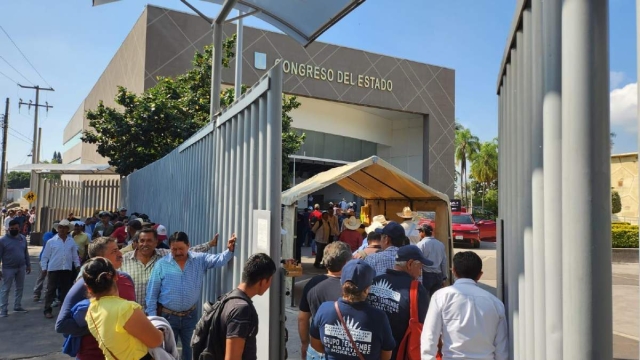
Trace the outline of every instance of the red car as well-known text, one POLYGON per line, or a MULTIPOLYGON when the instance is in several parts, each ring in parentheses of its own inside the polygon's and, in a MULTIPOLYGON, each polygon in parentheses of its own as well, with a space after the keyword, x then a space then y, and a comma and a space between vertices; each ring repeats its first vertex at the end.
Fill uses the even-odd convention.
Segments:
POLYGON ((453 238, 454 244, 464 244, 473 246, 475 248, 480 248, 480 241, 495 241, 496 237, 496 225, 495 221, 489 220, 481 220, 476 222, 471 214, 463 212, 452 212, 452 222, 453 238))

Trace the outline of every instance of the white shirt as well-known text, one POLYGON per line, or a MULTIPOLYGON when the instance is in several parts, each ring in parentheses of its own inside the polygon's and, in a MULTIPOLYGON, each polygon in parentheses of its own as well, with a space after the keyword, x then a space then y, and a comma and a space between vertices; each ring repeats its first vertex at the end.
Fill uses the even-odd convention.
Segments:
POLYGON ((42 255, 41 264, 41 269, 51 271, 72 270, 74 265, 79 269, 81 265, 79 259, 78 252, 78 248, 72 236, 67 234, 67 239, 63 241, 57 234, 47 242, 42 255))
POLYGON ((4 221, 4 226, 6 231, 8 231, 9 227, 9 225, 10 221, 14 219, 14 217, 7 216, 4 221))
POLYGON ((407 220, 400 224, 405 230, 405 234, 409 239, 411 244, 416 245, 421 239, 418 231, 418 227, 417 223, 411 220, 407 220))
POLYGON ((420 249, 425 257, 433 262, 432 266, 423 265, 423 271, 431 273, 442 273, 445 277, 448 276, 446 250, 444 244, 434 237, 426 237, 416 244, 420 249))
POLYGON ((443 288, 434 293, 431 300, 423 327, 421 338, 421 360, 432 360, 436 358, 437 348, 439 338, 442 334, 443 345, 442 350, 443 360, 461 359, 494 360, 508 360, 508 332, 504 306, 501 301, 488 292, 480 288, 475 281, 468 279, 459 279, 451 286, 443 288))

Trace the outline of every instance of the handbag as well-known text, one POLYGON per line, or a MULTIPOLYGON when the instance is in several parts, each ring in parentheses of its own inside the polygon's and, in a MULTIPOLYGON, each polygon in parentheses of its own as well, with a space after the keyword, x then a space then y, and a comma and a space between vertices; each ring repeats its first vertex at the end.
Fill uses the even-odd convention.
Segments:
POLYGON ((96 328, 96 333, 98 336, 98 340, 103 344, 105 348, 109 353, 112 357, 113 359, 118 360, 119 360, 107 347, 105 343, 102 339, 97 329, 98 329, 95 321, 92 315, 90 310, 88 310, 88 312, 93 323, 94 323, 94 327, 96 328))
POLYGON ((365 360, 364 356, 362 354, 357 346, 356 342, 354 341, 349 329, 348 328, 344 320, 338 305, 338 301, 334 302, 334 306, 338 315, 339 319, 346 334, 359 359, 361 360, 365 360))

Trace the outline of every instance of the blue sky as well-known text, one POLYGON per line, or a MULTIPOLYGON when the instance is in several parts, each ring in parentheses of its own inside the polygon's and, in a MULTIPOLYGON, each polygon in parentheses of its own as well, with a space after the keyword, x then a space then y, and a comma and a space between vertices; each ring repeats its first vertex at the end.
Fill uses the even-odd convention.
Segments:
MULTIPOLYGON (((369 0, 323 35, 319 40, 341 45, 452 68, 456 70, 456 118, 484 141, 497 136, 497 99, 495 90, 497 75, 515 6, 516 0, 473 1, 469 0, 369 0)), ((62 130, 98 78, 143 10, 146 1, 128 0, 93 8, 90 0, 59 1, 22 0, 3 2, 0 6, 0 23, 48 83, 57 90, 53 93, 44 92, 41 98, 55 107, 40 118, 43 130, 41 159, 50 159, 54 151, 62 151, 62 130)), ((637 151, 635 113, 636 101, 635 0, 610 0, 612 131, 616 132, 614 153, 637 151)), ((11 166, 30 162, 31 139, 33 130, 32 113, 25 108, 18 110, 18 99, 34 99, 34 91, 20 89, 10 80, 0 74, 0 113, 4 113, 4 99, 9 96, 12 102, 8 157, 11 166)), ((18 82, 47 86, 0 30, 0 57, 0 71, 18 82), (15 67, 26 79, 10 67, 15 67)), ((187 11, 186 7, 178 0, 154 0, 152 4, 187 11)), ((194 4, 210 15, 217 14, 219 7, 199 0, 192 0, 194 4)), ((267 25, 256 19, 248 19, 244 24, 270 29, 267 25)))

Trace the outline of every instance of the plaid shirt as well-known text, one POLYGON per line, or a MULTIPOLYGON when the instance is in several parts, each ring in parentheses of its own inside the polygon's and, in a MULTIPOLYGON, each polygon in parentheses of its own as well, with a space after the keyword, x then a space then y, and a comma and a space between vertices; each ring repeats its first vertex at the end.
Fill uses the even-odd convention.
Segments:
POLYGON ((391 246, 386 249, 377 253, 372 254, 368 256, 363 260, 374 268, 376 272, 376 276, 385 274, 387 269, 393 269, 395 265, 397 251, 399 247, 391 246))
MULTIPOLYGON (((143 309, 146 309, 146 305, 145 301, 148 282, 154 267, 157 261, 170 253, 170 249, 156 249, 154 254, 146 265, 139 261, 136 257, 137 250, 130 252, 124 254, 122 266, 119 270, 130 275, 133 280, 135 289, 136 302, 141 305, 143 309)), ((207 243, 191 247, 190 251, 195 252, 206 252, 211 248, 207 243)))

